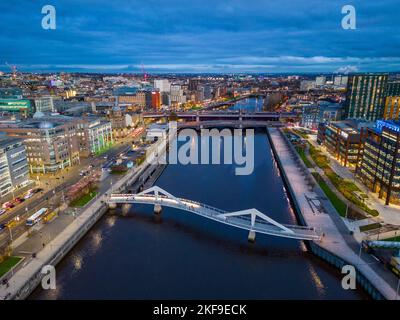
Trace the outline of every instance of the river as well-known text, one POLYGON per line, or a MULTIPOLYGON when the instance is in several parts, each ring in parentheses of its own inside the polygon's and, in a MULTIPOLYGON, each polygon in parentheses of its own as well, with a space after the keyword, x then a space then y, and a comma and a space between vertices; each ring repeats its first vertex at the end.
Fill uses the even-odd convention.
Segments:
MULTIPOLYGON (((57 267, 57 289, 46 291, 38 289, 31 295, 31 299, 266 299, 366 299, 363 291, 342 289, 340 272, 307 252, 304 244, 299 241, 257 234, 255 243, 247 242, 247 232, 171 208, 164 208, 160 216, 154 215, 152 206, 136 205, 123 217, 119 211, 107 213, 57 267)), ((235 175, 234 165, 168 165, 156 184, 174 195, 202 202, 221 209, 234 211, 243 209, 256 208, 279 222, 295 224, 296 219, 267 139, 266 133, 261 131, 255 135, 255 168, 253 174, 246 176, 235 175)), ((248 105, 257 106, 257 102, 249 98, 248 105)))

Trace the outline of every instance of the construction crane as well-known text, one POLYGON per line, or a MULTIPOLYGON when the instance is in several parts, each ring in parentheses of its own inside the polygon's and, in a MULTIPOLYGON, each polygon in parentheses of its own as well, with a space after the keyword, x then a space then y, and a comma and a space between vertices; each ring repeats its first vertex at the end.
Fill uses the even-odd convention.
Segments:
POLYGON ((7 63, 9 62, 5 62, 5 66, 6 64, 10 69, 12 72, 12 76, 14 80, 15 80, 17 73, 17 66, 15 65, 11 65, 7 63))
POLYGON ((142 62, 141 67, 142 71, 144 80, 144 82, 147 82, 148 75, 145 70, 144 67, 143 63, 142 62))

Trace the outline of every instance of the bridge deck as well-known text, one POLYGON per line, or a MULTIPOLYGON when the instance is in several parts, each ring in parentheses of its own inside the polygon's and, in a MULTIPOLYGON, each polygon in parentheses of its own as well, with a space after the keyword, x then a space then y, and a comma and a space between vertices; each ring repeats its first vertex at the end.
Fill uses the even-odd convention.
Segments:
POLYGON ((112 194, 109 199, 109 203, 116 203, 121 204, 125 203, 132 204, 146 204, 166 206, 183 210, 188 211, 212 220, 239 228, 264 234, 302 240, 320 240, 321 236, 316 232, 315 228, 293 225, 275 224, 265 220, 256 217, 252 224, 252 217, 249 215, 240 215, 228 216, 234 214, 205 204, 190 200, 163 195, 143 194, 112 194))

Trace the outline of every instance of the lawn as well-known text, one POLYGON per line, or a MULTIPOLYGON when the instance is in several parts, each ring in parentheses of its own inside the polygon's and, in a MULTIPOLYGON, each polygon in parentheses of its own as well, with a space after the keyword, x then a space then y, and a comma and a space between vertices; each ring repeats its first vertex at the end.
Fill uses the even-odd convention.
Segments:
POLYGON ((22 258, 18 257, 10 256, 12 257, 7 257, 4 261, 0 263, 0 277, 1 277, 11 270, 11 268, 15 266, 22 258))
POLYGON ((398 237, 386 238, 388 239, 382 239, 382 241, 389 241, 400 242, 400 236, 396 236, 398 237))
POLYGON ((373 224, 364 225, 359 227, 360 231, 363 232, 372 230, 380 228, 382 225, 379 223, 371 223, 373 224))
POLYGON ((308 134, 301 130, 296 129, 292 130, 298 135, 302 137, 304 139, 308 139, 308 134))
POLYGON ((102 154, 111 149, 111 148, 113 144, 111 143, 106 144, 103 148, 102 148, 98 150, 95 152, 96 156, 102 155, 102 154))
POLYGON ((329 161, 327 156, 323 155, 321 151, 314 147, 315 146, 310 145, 310 155, 314 162, 323 170, 325 174, 338 191, 348 200, 358 207, 372 216, 376 217, 380 214, 377 210, 369 208, 369 207, 354 194, 362 191, 352 182, 342 178, 333 171, 329 165, 329 161))
POLYGON ((303 161, 307 168, 311 168, 314 166, 311 163, 308 159, 305 153, 304 149, 300 148, 301 147, 296 147, 296 149, 299 155, 303 161))
POLYGON ((323 190, 326 196, 328 197, 332 204, 340 215, 340 216, 345 217, 346 213, 346 204, 340 199, 337 196, 329 187, 321 177, 319 174, 315 172, 311 174, 314 176, 322 190, 323 190))
POLYGON ((82 196, 72 201, 70 204, 71 207, 83 207, 88 203, 97 195, 97 191, 95 190, 91 190, 89 193, 82 196))

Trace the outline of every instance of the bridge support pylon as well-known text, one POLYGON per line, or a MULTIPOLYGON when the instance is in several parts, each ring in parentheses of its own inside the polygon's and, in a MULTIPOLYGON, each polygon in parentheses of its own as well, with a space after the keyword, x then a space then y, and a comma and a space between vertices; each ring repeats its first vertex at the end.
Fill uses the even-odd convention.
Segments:
POLYGON ((108 204, 109 208, 110 209, 116 209, 117 205, 116 203, 110 203, 108 204))
POLYGON ((125 215, 128 213, 132 206, 132 204, 131 204, 126 203, 122 205, 122 214, 125 215))
POLYGON ((156 214, 160 214, 162 210, 162 208, 160 204, 155 204, 154 207, 154 213, 156 214))
POLYGON ((255 231, 251 230, 250 229, 248 236, 248 240, 249 242, 254 243, 255 241, 256 234, 255 231))

